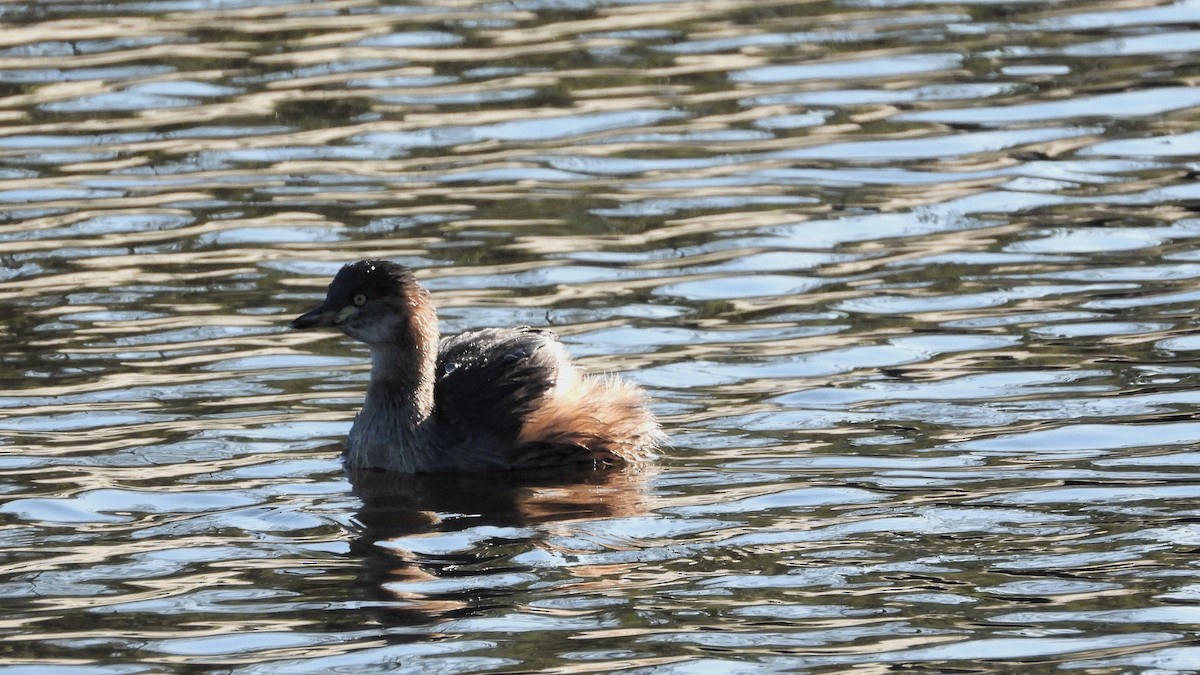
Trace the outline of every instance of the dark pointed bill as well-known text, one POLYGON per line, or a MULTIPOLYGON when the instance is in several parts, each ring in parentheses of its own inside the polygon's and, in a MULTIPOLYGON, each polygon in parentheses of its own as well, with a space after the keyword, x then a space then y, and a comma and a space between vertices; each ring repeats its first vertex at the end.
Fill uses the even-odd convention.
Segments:
POLYGON ((335 324, 337 317, 337 312, 323 304, 316 308, 297 317, 290 323, 290 327, 294 329, 302 329, 324 327, 329 327, 335 324))

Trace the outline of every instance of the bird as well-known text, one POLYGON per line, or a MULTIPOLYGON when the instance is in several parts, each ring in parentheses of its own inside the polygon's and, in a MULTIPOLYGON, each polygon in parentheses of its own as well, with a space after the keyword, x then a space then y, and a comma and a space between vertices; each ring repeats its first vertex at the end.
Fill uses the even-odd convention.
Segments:
POLYGON ((323 303, 291 321, 292 329, 335 328, 370 347, 370 378, 364 402, 351 427, 342 458, 347 469, 416 474, 450 472, 507 471, 572 465, 598 468, 652 462, 666 438, 642 388, 617 376, 582 373, 553 331, 527 326, 479 329, 448 337, 440 337, 437 313, 429 294, 407 266, 373 258, 343 265, 329 285, 323 303))

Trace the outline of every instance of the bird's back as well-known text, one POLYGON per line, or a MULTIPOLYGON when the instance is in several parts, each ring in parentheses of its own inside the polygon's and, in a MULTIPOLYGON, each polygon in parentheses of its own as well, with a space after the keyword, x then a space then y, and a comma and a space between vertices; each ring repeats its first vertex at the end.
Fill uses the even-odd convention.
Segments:
POLYGON ((530 468, 568 463, 610 464, 650 458, 662 435, 657 424, 646 409, 640 389, 614 378, 580 376, 557 337, 549 331, 527 327, 472 331, 440 341, 434 392, 434 415, 444 437, 450 438, 463 463, 479 468, 530 468))
POLYGON ((555 385, 564 354, 553 333, 526 327, 477 330, 442 339, 439 347, 434 392, 434 411, 440 423, 455 431, 493 437, 511 444, 519 431, 523 416, 555 385))

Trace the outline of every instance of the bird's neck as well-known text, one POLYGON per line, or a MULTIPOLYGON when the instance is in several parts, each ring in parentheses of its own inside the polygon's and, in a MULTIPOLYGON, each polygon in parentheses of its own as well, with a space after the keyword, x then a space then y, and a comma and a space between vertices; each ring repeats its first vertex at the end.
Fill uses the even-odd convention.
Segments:
POLYGON ((433 412, 436 363, 439 335, 437 316, 427 292, 413 281, 396 302, 399 310, 396 315, 399 319, 388 333, 388 339, 369 344, 372 358, 371 379, 366 404, 378 408, 402 427, 414 429, 423 424, 433 412))
POLYGON ((415 429, 428 419, 433 410, 435 370, 436 366, 436 338, 431 345, 408 342, 371 346, 371 377, 366 400, 364 405, 385 411, 391 419, 403 427, 415 429))
POLYGON ((372 362, 371 378, 364 404, 350 432, 346 455, 346 466, 360 468, 377 468, 405 472, 423 471, 437 464, 437 436, 433 417, 438 337, 437 316, 422 289, 414 286, 414 296, 405 299, 407 310, 389 332, 387 340, 369 342, 372 362))

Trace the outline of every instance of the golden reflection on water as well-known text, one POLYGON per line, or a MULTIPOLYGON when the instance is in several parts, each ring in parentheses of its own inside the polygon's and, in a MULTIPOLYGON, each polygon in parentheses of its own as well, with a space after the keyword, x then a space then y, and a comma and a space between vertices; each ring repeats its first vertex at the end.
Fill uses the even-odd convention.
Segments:
POLYGON ((1119 670, 1200 664, 1176 614, 1197 591, 1190 564, 1196 490, 1192 319, 1196 279, 1191 88, 1195 3, 957 5, 820 2, 381 4, 371 1, 0 5, 0 541, 1 653, 7 662, 44 666, 231 668, 237 672, 418 669, 582 671, 637 667, 885 672, 901 667, 1119 670), (622 373, 650 388, 674 443, 656 471, 528 478, 342 476, 336 457, 366 381, 367 354, 336 336, 288 333, 285 321, 320 294, 340 263, 369 256, 403 260, 430 286, 447 331, 524 323, 553 326, 589 369, 622 373))

